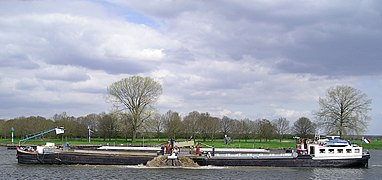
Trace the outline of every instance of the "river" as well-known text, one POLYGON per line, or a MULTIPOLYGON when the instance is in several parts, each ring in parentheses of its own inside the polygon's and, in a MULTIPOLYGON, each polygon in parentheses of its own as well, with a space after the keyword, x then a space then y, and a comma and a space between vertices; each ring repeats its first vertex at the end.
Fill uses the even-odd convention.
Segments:
POLYGON ((369 168, 296 168, 262 167, 209 167, 187 168, 150 168, 143 166, 113 166, 91 165, 28 165, 18 164, 15 155, 17 150, 7 150, 6 147, 0 147, 0 178, 3 179, 89 179, 156 179, 154 180, 164 179, 168 180, 173 179, 197 179, 201 180, 210 179, 302 179, 300 180, 312 179, 382 179, 382 150, 370 150, 371 158, 369 162, 369 168))

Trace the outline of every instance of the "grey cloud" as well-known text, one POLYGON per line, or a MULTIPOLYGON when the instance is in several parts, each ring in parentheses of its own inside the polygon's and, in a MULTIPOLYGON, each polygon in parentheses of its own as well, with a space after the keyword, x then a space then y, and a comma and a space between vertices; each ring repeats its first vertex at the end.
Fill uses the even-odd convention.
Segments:
POLYGON ((4 56, 0 57, 0 67, 9 67, 13 68, 30 69, 36 69, 40 67, 37 63, 33 62, 27 57, 23 55, 14 55, 12 56, 4 56))
POLYGON ((46 61, 50 64, 61 65, 70 65, 82 67, 95 70, 102 70, 108 73, 113 74, 124 74, 122 73, 131 74, 136 74, 146 72, 151 69, 155 67, 155 63, 149 63, 141 62, 138 60, 134 60, 124 59, 113 57, 108 58, 94 57, 88 57, 80 53, 74 53, 69 50, 67 52, 62 54, 60 53, 50 55, 46 61))
POLYGON ((105 88, 92 88, 88 87, 90 88, 76 88, 75 90, 79 92, 85 93, 98 94, 107 94, 107 90, 106 86, 105 88))
POLYGON ((17 99, 17 97, 12 97, 0 96, 0 101, 3 103, 0 103, 0 117, 4 116, 1 114, 9 114, 14 113, 14 116, 18 116, 28 114, 32 115, 36 115, 36 112, 43 113, 42 115, 48 115, 47 117, 51 116, 55 113, 58 113, 66 110, 67 109, 76 110, 76 113, 84 113, 80 111, 83 111, 82 107, 86 106, 86 109, 92 106, 98 106, 98 104, 93 104, 95 103, 91 101, 83 102, 53 102, 47 103, 44 101, 37 100, 35 99, 17 99), (25 112, 14 112, 15 110, 19 110, 21 109, 25 112), (23 103, 19 103, 17 102, 21 100, 23 101, 23 103), (10 110, 14 111, 12 112, 6 112, 10 110))
MULTIPOLYGON (((60 19, 62 21, 53 22, 54 18, 64 18, 64 15, 52 14, 54 15, 41 16, 41 21, 36 17, 29 20, 31 17, 26 16, 14 17, 8 25, 19 31, 18 35, 14 34, 11 30, 4 31, 0 29, 0 33, 6 34, 11 37, 18 37, 13 39, 9 37, 5 39, 0 38, 5 44, 0 45, 4 47, 0 54, 4 54, 0 60, 0 65, 3 67, 9 66, 10 67, 35 68, 40 67, 34 61, 55 65, 68 65, 85 67, 90 69, 101 70, 113 74, 126 73, 133 74, 146 72, 155 67, 155 62, 145 62, 141 59, 135 59, 127 57, 121 57, 104 54, 100 54, 96 52, 103 41, 98 40, 97 33, 101 33, 104 39, 109 30, 113 33, 114 29, 108 29, 98 32, 89 32, 82 35, 81 31, 91 31, 91 27, 80 30, 76 28, 76 22, 71 24, 60 19), (24 23, 28 24, 28 29, 24 29, 24 23), (15 46, 6 45, 9 43, 17 44, 15 46), (48 23, 43 21, 53 21, 48 23)), ((77 20, 75 16, 68 16, 69 19, 77 20)), ((119 46, 115 42, 109 46, 119 46)), ((40 74, 39 77, 48 78, 50 76, 44 76, 40 74)), ((83 79, 87 77, 77 77, 83 79)), ((80 18, 78 21, 84 20, 80 18)))
MULTIPOLYGON (((119 61, 109 61, 105 59, 104 61, 95 61, 92 65, 90 61, 89 64, 82 64, 86 67, 89 67, 95 69, 103 70, 108 73, 113 74, 137 74, 147 72, 155 68, 155 63, 151 63, 139 62, 139 60, 133 61, 135 60, 119 61)), ((86 63, 86 61, 82 62, 86 63)))
POLYGON ((195 1, 192 4, 178 2, 175 6, 180 8, 168 9, 166 5, 173 4, 169 2, 160 5, 153 2, 146 5, 135 2, 130 5, 140 8, 146 13, 155 17, 162 17, 168 25, 167 31, 174 34, 182 42, 193 49, 193 53, 203 53, 212 57, 227 57, 239 61, 243 55, 250 55, 266 62, 270 59, 287 59, 281 63, 269 62, 282 72, 297 73, 307 73, 332 76, 345 75, 357 75, 382 74, 382 61, 378 61, 382 54, 382 28, 381 15, 382 7, 380 1, 357 1, 350 3, 346 1, 324 1, 316 2, 298 1, 294 2, 284 1, 276 3, 268 1, 263 2, 255 1, 218 1, 203 2, 195 1), (168 10, 167 16, 160 12, 168 10), (190 8, 181 8, 188 6, 190 8))
POLYGON ((35 75, 35 77, 44 80, 53 80, 70 81, 72 82, 85 81, 91 78, 87 75, 88 74, 77 72, 71 72, 65 73, 59 72, 59 70, 55 71, 57 72, 40 72, 35 75))
POLYGON ((19 90, 34 90, 38 87, 40 86, 37 83, 33 82, 28 82, 22 81, 17 83, 16 82, 15 88, 19 90))
POLYGON ((165 60, 167 62, 169 62, 177 64, 183 64, 185 65, 188 61, 192 61, 196 60, 193 53, 188 49, 186 48, 180 48, 178 49, 168 49, 164 50, 165 55, 166 53, 165 60))
POLYGON ((349 35, 344 35, 340 33, 332 34, 332 36, 338 36, 331 40, 327 40, 319 42, 315 42, 311 39, 307 39, 307 42, 304 43, 305 47, 300 48, 292 47, 284 52, 286 57, 294 61, 285 67, 282 63, 278 67, 283 70, 290 72, 312 73, 322 75, 360 75, 381 74, 382 61, 379 60, 382 55, 382 33, 373 37, 367 37, 368 35, 355 36, 349 35), (299 63, 303 65, 303 67, 295 66, 295 64, 299 63))

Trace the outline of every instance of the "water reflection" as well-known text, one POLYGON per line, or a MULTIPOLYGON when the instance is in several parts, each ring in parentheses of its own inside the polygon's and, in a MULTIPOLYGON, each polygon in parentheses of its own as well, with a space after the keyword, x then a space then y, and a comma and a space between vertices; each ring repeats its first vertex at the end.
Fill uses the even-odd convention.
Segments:
POLYGON ((365 179, 366 176, 367 178, 367 169, 363 168, 358 169, 350 168, 312 168, 312 176, 310 179, 356 179, 365 179))

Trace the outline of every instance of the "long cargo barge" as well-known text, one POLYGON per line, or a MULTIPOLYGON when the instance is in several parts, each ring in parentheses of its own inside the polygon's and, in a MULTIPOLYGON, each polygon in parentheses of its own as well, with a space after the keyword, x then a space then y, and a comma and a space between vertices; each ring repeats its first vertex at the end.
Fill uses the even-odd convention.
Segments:
MULTIPOLYGON (((300 143, 295 150, 281 153, 273 153, 264 149, 241 149, 219 148, 194 148, 189 151, 172 151, 170 154, 166 153, 163 147, 117 147, 109 146, 101 147, 95 150, 86 150, 55 148, 52 144, 44 146, 26 147, 17 147, 17 155, 18 163, 23 164, 82 164, 115 165, 144 165, 162 155, 166 161, 175 161, 186 158, 191 160, 201 166, 262 166, 285 167, 368 167, 368 162, 371 155, 367 152, 363 152, 363 148, 349 142, 337 139, 332 140, 318 141, 311 143, 300 143)), ((182 164, 173 162, 164 164, 182 164)))

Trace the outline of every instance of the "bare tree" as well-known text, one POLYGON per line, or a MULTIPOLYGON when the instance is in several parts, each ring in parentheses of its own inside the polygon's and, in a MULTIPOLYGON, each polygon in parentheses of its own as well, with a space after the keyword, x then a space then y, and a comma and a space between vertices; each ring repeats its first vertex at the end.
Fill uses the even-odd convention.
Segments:
POLYGON ((146 120, 151 116, 153 107, 152 106, 158 99, 162 92, 162 88, 160 84, 149 77, 132 76, 132 77, 122 79, 122 80, 115 82, 108 87, 108 92, 110 96, 110 100, 112 100, 118 109, 122 111, 127 111, 128 118, 127 118, 130 122, 132 130, 132 141, 135 142, 136 136, 137 131, 145 120, 146 120))
POLYGON ((200 121, 201 116, 199 112, 197 111, 193 111, 188 114, 188 115, 183 118, 183 130, 186 134, 187 137, 192 136, 192 137, 194 140, 199 132, 200 134, 200 129, 198 125, 198 124, 200 121))
POLYGON ((251 126, 251 133, 254 143, 256 139, 260 139, 260 143, 261 142, 260 135, 260 124, 261 120, 259 119, 254 120, 256 121, 252 121, 251 126))
POLYGON ((210 114, 207 112, 205 113, 201 113, 200 115, 200 119, 198 120, 199 122, 197 123, 199 127, 198 128, 200 131, 200 133, 202 137, 203 141, 207 141, 206 140, 208 137, 208 135, 210 131, 209 119, 211 118, 210 114))
POLYGON ((281 142, 285 134, 287 134, 290 128, 289 124, 291 123, 286 119, 287 118, 281 117, 280 118, 273 120, 272 124, 274 125, 276 133, 279 137, 280 142, 281 142))
POLYGON ((98 129, 97 129, 99 125, 99 119, 100 119, 102 115, 94 114, 89 114, 83 117, 78 117, 77 120, 79 121, 80 125, 77 129, 78 129, 80 135, 85 138, 88 137, 88 128, 90 125, 91 131, 92 129, 92 134, 96 134, 98 129))
POLYGON ((245 142, 247 142, 247 140, 251 137, 251 133, 253 129, 251 125, 252 125, 251 120, 247 118, 240 120, 241 125, 242 124, 241 128, 242 126, 242 133, 241 137, 245 139, 245 142))
POLYGON ((173 138, 175 139, 177 135, 178 135, 182 124, 180 115, 179 114, 179 113, 169 110, 167 113, 162 116, 162 117, 164 124, 164 128, 166 133, 169 138, 173 138))
POLYGON ((265 139, 265 141, 267 141, 271 139, 275 132, 275 128, 274 127, 270 121, 266 119, 263 119, 257 122, 259 122, 258 126, 259 124, 258 134, 259 132, 260 141, 262 140, 260 139, 265 139))
POLYGON ((152 116, 144 123, 145 129, 150 132, 155 132, 158 142, 160 139, 160 135, 162 131, 163 133, 164 125, 164 120, 159 113, 156 113, 152 116))
POLYGON ((315 129, 316 125, 309 119, 305 117, 300 117, 294 124, 293 129, 294 133, 299 136, 303 137, 307 137, 315 134, 315 129))
POLYGON ((118 119, 117 124, 118 122, 118 129, 120 133, 121 136, 127 141, 129 137, 132 137, 132 129, 133 129, 131 124, 132 120, 131 119, 131 115, 130 117, 127 113, 121 112, 113 112, 114 116, 118 119))
POLYGON ((230 117, 224 116, 221 120, 221 130, 224 135, 231 135, 232 133, 233 128, 234 124, 234 120, 229 118, 230 117))
POLYGON ((219 132, 220 128, 220 123, 219 125, 220 119, 216 117, 209 117, 208 120, 207 127, 208 125, 209 132, 209 136, 212 141, 215 141, 216 136, 219 132))
POLYGON ((238 120, 234 119, 233 122, 232 130, 232 134, 231 136, 233 137, 232 142, 234 139, 238 139, 239 141, 240 142, 242 138, 243 130, 243 123, 242 123, 238 120))
POLYGON ((117 123, 117 119, 111 114, 102 114, 100 119, 99 120, 98 125, 99 123, 99 130, 101 134, 101 135, 104 139, 104 141, 108 138, 110 142, 111 138, 114 138, 116 134, 117 123))
POLYGON ((53 116, 53 120, 54 120, 57 127, 64 127, 65 129, 65 133, 61 136, 70 137, 68 138, 76 137, 76 130, 79 125, 79 123, 74 116, 70 116, 65 112, 60 113, 62 114, 56 114, 53 116))
POLYGON ((341 136, 346 134, 353 133, 359 134, 363 132, 367 129, 368 120, 370 119, 368 112, 372 109, 370 108, 372 100, 367 98, 366 94, 352 87, 348 86, 337 86, 328 90, 325 98, 319 98, 319 102, 320 110, 316 114, 320 126, 325 128, 328 134, 337 134, 341 136))

